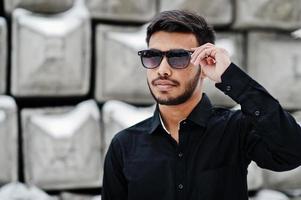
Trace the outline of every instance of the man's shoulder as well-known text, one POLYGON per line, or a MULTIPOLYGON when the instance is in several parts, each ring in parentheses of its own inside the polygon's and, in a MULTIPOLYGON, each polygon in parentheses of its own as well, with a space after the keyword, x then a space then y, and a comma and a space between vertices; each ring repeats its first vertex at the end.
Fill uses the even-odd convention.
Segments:
POLYGON ((128 139, 132 137, 137 137, 142 136, 148 134, 151 128, 153 119, 154 118, 150 117, 146 119, 131 126, 120 131, 116 134, 114 138, 120 140, 124 140, 128 139))

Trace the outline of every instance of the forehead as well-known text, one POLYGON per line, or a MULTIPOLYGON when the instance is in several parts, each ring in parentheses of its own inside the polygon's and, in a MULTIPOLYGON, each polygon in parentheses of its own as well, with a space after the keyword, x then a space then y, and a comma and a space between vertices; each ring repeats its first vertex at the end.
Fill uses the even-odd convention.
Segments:
POLYGON ((188 49, 199 46, 196 38, 194 34, 192 33, 169 32, 162 31, 158 31, 153 34, 150 38, 149 44, 149 48, 155 48, 163 51, 171 49, 177 49, 179 48, 184 49, 188 49))

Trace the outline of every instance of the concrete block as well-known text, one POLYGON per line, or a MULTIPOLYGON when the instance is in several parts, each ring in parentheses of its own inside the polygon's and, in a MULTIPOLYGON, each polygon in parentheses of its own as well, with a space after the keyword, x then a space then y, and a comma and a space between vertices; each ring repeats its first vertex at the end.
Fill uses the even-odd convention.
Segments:
POLYGON ((84 95, 89 91, 90 71, 90 47, 91 43, 90 38, 90 20, 88 12, 82 3, 76 3, 72 9, 59 15, 43 15, 37 14, 21 9, 16 9, 13 13, 13 34, 12 38, 13 42, 12 55, 12 73, 11 92, 16 96, 59 96, 84 95))
POLYGON ((114 135, 118 132, 139 122, 152 116, 155 109, 155 106, 145 107, 136 107, 126 103, 120 101, 110 100, 105 103, 102 108, 103 123, 104 131, 104 154, 106 154, 108 148, 114 135))
POLYGON ((149 103, 153 102, 153 98, 150 95, 146 80, 146 71, 143 67, 137 53, 139 50, 147 48, 145 41, 145 28, 137 27, 127 27, 103 25, 98 25, 96 32, 97 37, 96 70, 96 86, 95 97, 100 102, 112 99, 143 103, 149 103))
POLYGON ((4 18, 0 17, 0 94, 4 94, 5 93, 7 77, 6 78, 7 62, 7 26, 6 22, 4 18))
POLYGON ((296 28, 301 27, 301 14, 300 16, 301 8, 301 0, 260 0, 256 1, 250 0, 236 0, 236 13, 234 26, 240 28, 254 28, 258 27, 267 28, 292 29, 296 28))
POLYGON ((292 36, 295 38, 299 38, 300 40, 301 36, 301 29, 297 29, 299 30, 296 30, 292 32, 292 36))
POLYGON ((296 169, 284 172, 275 172, 267 170, 263 170, 264 186, 264 187, 269 188, 270 188, 282 191, 292 189, 300 189, 301 187, 301 167, 296 168, 296 169))
POLYGON ((29 184, 33 184, 41 188, 51 190, 53 189, 74 188, 99 187, 102 179, 102 167, 100 117, 99 111, 97 105, 92 99, 81 103, 73 108, 66 107, 60 108, 25 109, 21 111, 23 136, 23 145, 25 173, 25 182, 29 184))
POLYGON ((193 11, 205 17, 210 24, 219 25, 227 25, 231 23, 233 19, 232 20, 233 5, 232 0, 213 0, 209 1, 191 0, 160 0, 159 3, 160 1, 159 7, 160 11, 166 10, 179 9, 183 9, 193 11))
POLYGON ((301 123, 301 111, 297 111, 293 113, 292 114, 293 118, 294 117, 297 122, 299 122, 300 125, 301 123))
POLYGON ((0 188, 0 199, 3 200, 59 200, 59 198, 55 196, 51 196, 49 195, 45 192, 34 186, 30 186, 17 182, 12 182, 14 183, 10 183, 0 188))
POLYGON ((75 194, 73 193, 63 192, 61 195, 61 200, 101 200, 101 196, 99 195, 96 196, 88 195, 75 194))
MULTIPOLYGON (((255 196, 255 197, 250 198, 249 200, 290 200, 290 198, 288 197, 283 193, 279 191, 268 189, 263 189, 259 191, 258 192, 255 196)), ((292 198, 291 200, 293 200, 292 198)))
POLYGON ((157 1, 142 0, 136 1, 138 0, 126 0, 128 1, 120 0, 86 0, 86 4, 90 11, 93 18, 100 19, 105 19, 119 21, 128 21, 145 22, 150 20, 156 13, 157 1))
POLYGON ((256 190, 260 189, 263 185, 263 169, 262 169, 256 165, 256 164, 253 160, 248 167, 247 184, 248 182, 248 190, 256 190))
MULTIPOLYGON (((219 47, 225 48, 229 53, 231 57, 231 61, 235 63, 237 65, 242 68, 244 68, 244 61, 245 59, 243 54, 244 50, 244 38, 242 34, 240 33, 221 32, 217 32, 216 41, 216 45, 219 47)), ((215 87, 215 83, 211 81, 207 78, 204 83, 204 91, 209 97, 211 101, 214 105, 225 106, 232 106, 236 104, 233 100, 215 87)))
POLYGON ((73 6, 75 0, 50 0, 52 1, 46 0, 4 0, 5 9, 6 13, 12 13, 13 10, 17 7, 26 9, 33 12, 51 14, 56 13, 63 12, 69 9, 73 6))
POLYGON ((255 32, 251 32, 248 37, 248 64, 247 64, 249 73, 252 77, 264 86, 276 99, 278 99, 283 107, 289 109, 296 109, 301 108, 301 98, 300 94, 301 86, 301 55, 300 51, 301 47, 301 40, 293 38, 289 35, 272 33, 255 32))
POLYGON ((17 106, 13 98, 6 96, 0 95, 0 144, 1 148, 0 155, 0 184, 4 184, 10 182, 18 180, 18 131, 17 126, 18 128, 17 121, 17 106))

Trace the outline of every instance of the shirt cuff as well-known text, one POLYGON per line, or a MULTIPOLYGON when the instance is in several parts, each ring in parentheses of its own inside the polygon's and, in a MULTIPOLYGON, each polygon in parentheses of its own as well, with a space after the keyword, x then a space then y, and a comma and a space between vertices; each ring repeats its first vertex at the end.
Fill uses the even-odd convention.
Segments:
POLYGON ((215 84, 216 88, 220 89, 223 92, 234 100, 239 103, 239 98, 240 96, 248 86, 251 79, 252 78, 248 75, 237 66, 233 63, 231 63, 229 67, 224 72, 221 77, 222 82, 218 83, 215 84))

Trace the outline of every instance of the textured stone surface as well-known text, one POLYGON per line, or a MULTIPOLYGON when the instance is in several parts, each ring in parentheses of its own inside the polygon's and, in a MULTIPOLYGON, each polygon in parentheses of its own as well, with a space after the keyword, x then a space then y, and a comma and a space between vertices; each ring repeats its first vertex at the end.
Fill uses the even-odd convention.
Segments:
POLYGON ((100 117, 97 105, 94 101, 90 100, 80 104, 73 108, 26 109, 22 110, 21 114, 22 118, 22 123, 24 151, 25 179, 26 183, 33 184, 41 188, 46 189, 79 188, 92 187, 99 187, 102 177, 102 169, 100 117))
POLYGON ((235 23, 234 23, 236 27, 247 28, 259 27, 266 28, 268 27, 286 29, 291 29, 301 27, 301 14, 300 16, 301 8, 301 0, 260 0, 256 1, 250 0, 236 0, 236 6, 237 4, 236 13, 236 19, 235 23))
POLYGON ((160 0, 160 6, 159 6, 161 11, 165 10, 178 9, 185 9, 194 11, 201 15, 205 17, 210 24, 219 25, 226 25, 231 23, 232 21, 232 13, 234 9, 233 8, 232 0, 213 0, 209 1, 191 0, 160 0))
POLYGON ((155 106, 147 107, 136 107, 120 101, 110 100, 112 101, 108 101, 103 105, 102 110, 104 133, 104 153, 105 155, 110 144, 112 139, 116 133, 141 121, 147 118, 152 116, 155 109, 155 106))
POLYGON ((301 89, 301 40, 292 38, 290 35, 283 34, 269 33, 254 32, 249 34, 248 41, 248 70, 252 77, 253 77, 267 89, 275 98, 279 100, 282 106, 287 109, 292 108, 292 109, 301 108, 301 97, 300 93, 301 89))
MULTIPOLYGON (((262 189, 264 190, 260 190, 255 196, 256 197, 249 198, 249 200, 290 200, 284 193, 274 190, 266 189, 262 189)), ((295 199, 290 199, 293 200, 295 199)))
MULTIPOLYGON (((219 47, 225 48, 229 53, 231 57, 231 61, 232 61, 239 66, 239 67, 244 68, 244 61, 245 57, 243 55, 243 51, 244 45, 243 47, 244 38, 242 34, 238 33, 222 32, 218 32, 217 34, 216 41, 216 45, 219 47)), ((227 106, 232 106, 236 104, 233 100, 218 89, 215 87, 215 83, 211 81, 207 78, 204 83, 204 90, 208 95, 212 103, 216 105, 227 106)))
POLYGON ((12 69, 12 77, 11 90, 14 95, 19 96, 59 96, 82 95, 86 94, 89 88, 90 70, 90 20, 88 12, 84 6, 78 3, 70 10, 59 15, 44 16, 32 13, 23 9, 16 9, 13 13, 13 30, 12 69))
POLYGON ((297 122, 299 122, 300 125, 301 123, 301 111, 299 111, 301 110, 297 111, 293 113, 292 114, 294 118, 295 118, 297 122))
POLYGON ((64 191, 61 195, 61 200, 101 200, 101 196, 100 195, 96 196, 86 195, 77 194, 65 192, 64 191))
POLYGON ((156 13, 156 6, 157 8, 156 1, 142 0, 125 0, 127 1, 121 0, 86 0, 86 4, 90 11, 93 18, 102 19, 106 19, 122 21, 133 21, 142 22, 149 21, 156 13))
POLYGON ((5 92, 6 86, 6 72, 7 68, 6 63, 7 65, 7 26, 6 22, 4 18, 0 17, 0 94, 2 94, 5 92))
POLYGON ((248 168, 247 182, 248 184, 248 190, 256 190, 260 189, 263 185, 263 170, 259 167, 258 167, 256 163, 252 161, 249 165, 248 168))
POLYGON ((146 71, 142 66, 139 56, 137 54, 138 50, 144 49, 146 48, 144 28, 113 26, 99 25, 96 32, 97 38, 97 50, 96 57, 97 61, 96 86, 95 96, 98 101, 103 101, 112 99, 123 100, 132 102, 147 103, 153 102, 151 95, 150 95, 146 81, 146 71))
POLYGON ((20 7, 29 10, 33 12, 44 13, 50 14, 53 13, 57 13, 65 11, 69 9, 73 6, 75 0, 4 0, 5 8, 5 9, 7 13, 11 13, 15 8, 20 7))
POLYGON ((300 189, 301 187, 301 167, 299 167, 295 169, 290 171, 282 172, 275 172, 267 170, 264 170, 263 173, 264 183, 264 187, 271 188, 279 190, 296 189, 300 189))
POLYGON ((14 182, 3 186, 0 190, 0 199, 3 200, 59 200, 59 198, 55 196, 50 196, 45 192, 34 186, 29 186, 18 182, 14 182))
POLYGON ((0 145, 1 149, 0 154, 0 184, 7 183, 13 181, 17 181, 18 174, 18 144, 17 110, 17 106, 15 102, 11 97, 7 96, 0 95, 0 145))

